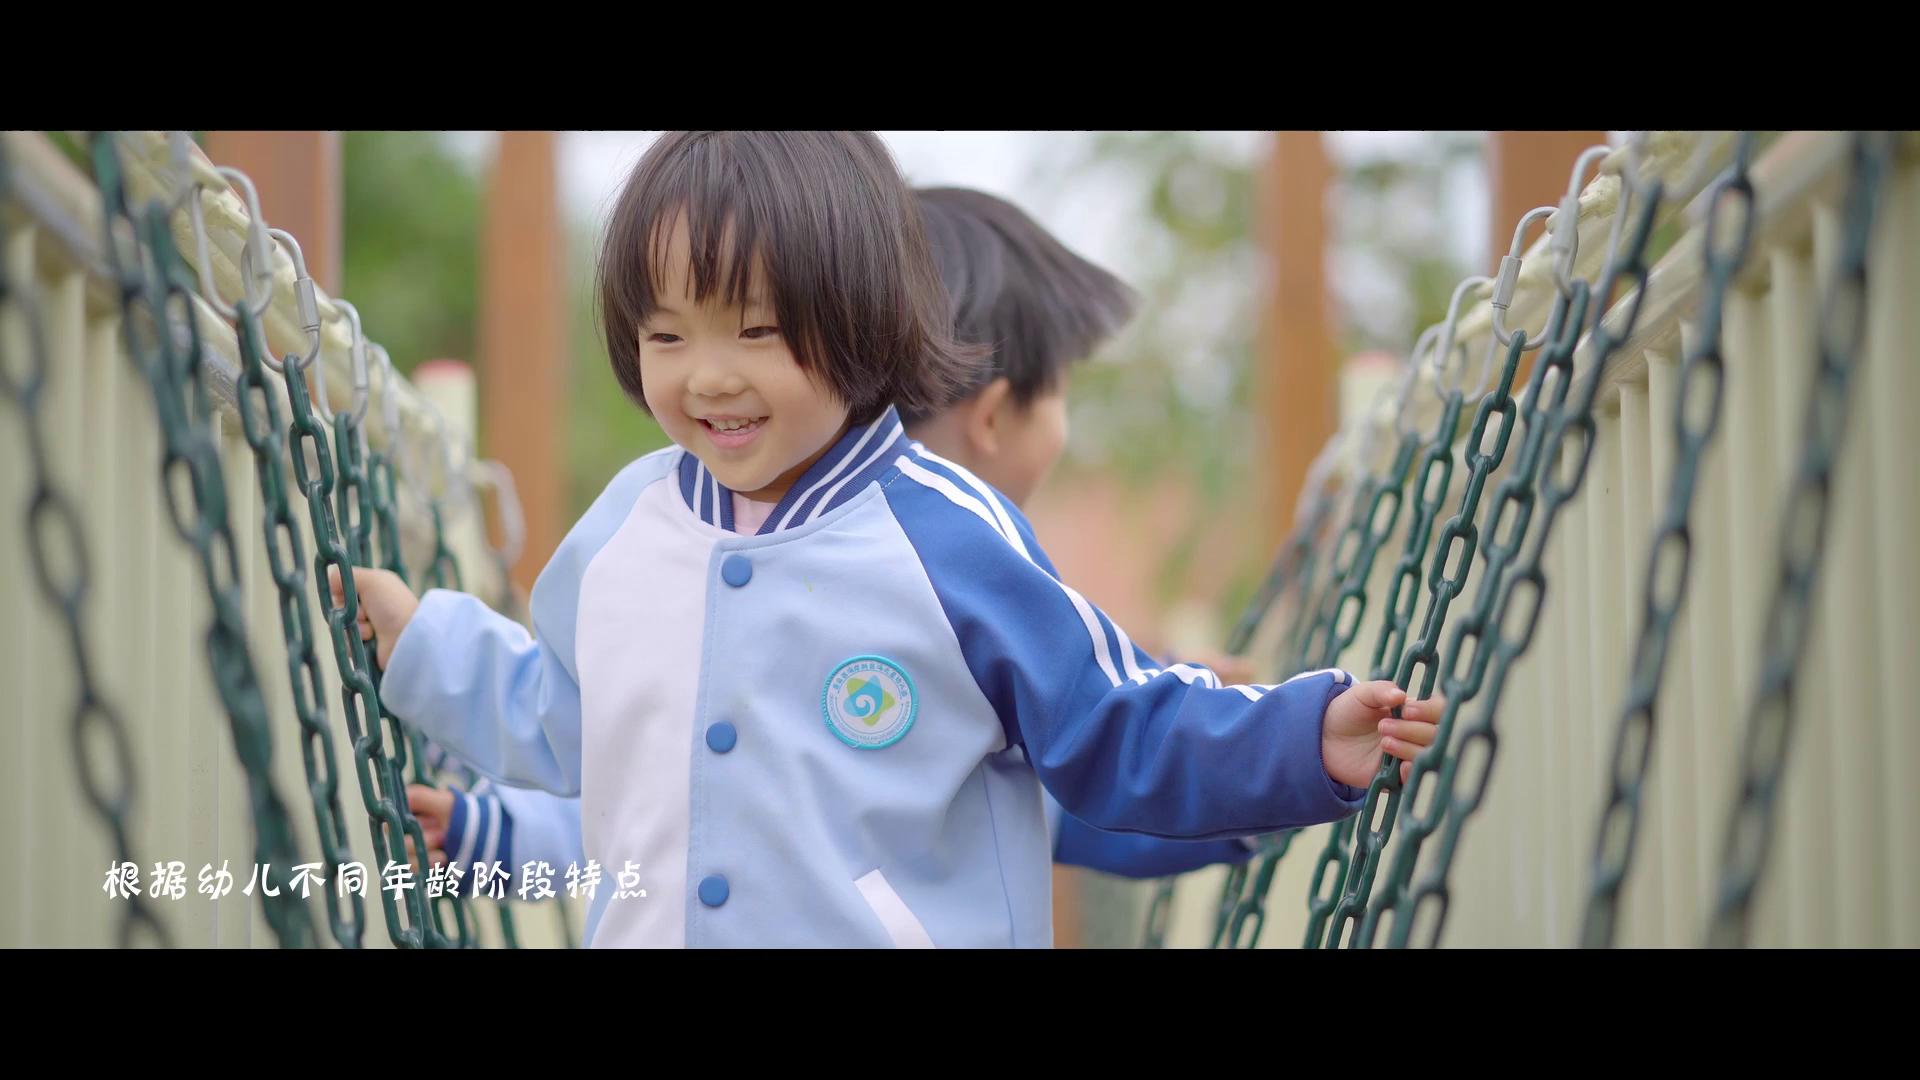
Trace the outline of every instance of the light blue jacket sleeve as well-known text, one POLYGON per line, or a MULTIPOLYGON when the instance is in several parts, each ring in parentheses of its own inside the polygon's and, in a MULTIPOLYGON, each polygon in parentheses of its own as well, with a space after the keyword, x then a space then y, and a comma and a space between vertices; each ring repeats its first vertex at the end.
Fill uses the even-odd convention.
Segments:
POLYGON ((1338 820, 1360 808, 1365 791, 1332 780, 1320 756, 1321 722, 1328 704, 1353 683, 1344 671, 1310 672, 1278 685, 1226 686, 1208 668, 1179 664, 1161 668, 1103 613, 1058 579, 1018 509, 980 482, 931 458, 905 462, 885 484, 890 505, 918 555, 973 677, 1006 726, 1009 742, 1023 746, 1041 782, 1068 814, 1099 830, 1190 840, 1237 838, 1338 820))
POLYGON ((530 602, 533 633, 468 594, 436 589, 426 593, 395 646, 384 675, 382 698, 392 712, 482 772, 505 783, 571 797, 580 793, 580 700, 573 636, 581 581, 590 562, 625 520, 646 484, 666 474, 673 457, 665 450, 629 465, 613 481, 563 541, 535 583, 530 602))

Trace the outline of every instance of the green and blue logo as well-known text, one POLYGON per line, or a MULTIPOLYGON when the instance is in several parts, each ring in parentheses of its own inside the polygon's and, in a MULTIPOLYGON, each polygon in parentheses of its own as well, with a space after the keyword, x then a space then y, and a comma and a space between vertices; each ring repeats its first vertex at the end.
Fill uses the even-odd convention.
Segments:
POLYGON ((880 749, 891 745, 905 736, 914 722, 918 702, 912 681, 898 664, 883 657, 868 655, 845 660, 828 676, 823 693, 823 712, 828 727, 840 740, 857 749, 880 749))

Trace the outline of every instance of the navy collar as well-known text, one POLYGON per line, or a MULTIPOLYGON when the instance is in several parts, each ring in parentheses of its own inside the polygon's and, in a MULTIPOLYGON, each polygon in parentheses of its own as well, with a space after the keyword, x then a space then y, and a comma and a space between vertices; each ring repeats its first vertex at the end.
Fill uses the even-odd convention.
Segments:
MULTIPOLYGON (((858 494, 910 448, 896 409, 891 406, 878 418, 865 425, 851 427, 787 492, 757 532, 759 536, 797 527, 824 514, 858 494)), ((733 494, 689 451, 684 451, 678 468, 679 488, 684 501, 696 517, 729 532, 734 531, 733 494)))

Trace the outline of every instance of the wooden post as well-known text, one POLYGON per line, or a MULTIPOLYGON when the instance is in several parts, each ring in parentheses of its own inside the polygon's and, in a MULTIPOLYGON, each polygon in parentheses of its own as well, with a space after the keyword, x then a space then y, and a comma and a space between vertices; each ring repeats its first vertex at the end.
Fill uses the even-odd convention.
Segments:
POLYGON ((1325 205, 1332 169, 1319 132, 1277 132, 1261 174, 1256 223, 1260 245, 1270 268, 1257 348, 1257 399, 1260 403, 1261 457, 1258 464, 1264 490, 1262 552, 1272 552, 1287 532, 1309 464, 1337 428, 1339 402, 1337 337, 1326 282, 1327 223, 1325 205))
POLYGON ((518 587, 528 590, 562 538, 565 483, 562 475, 567 356, 564 260, 565 240, 557 193, 556 133, 538 131, 502 131, 487 198, 483 246, 480 358, 481 437, 484 456, 499 460, 512 470, 526 516, 526 545, 512 574, 518 587))

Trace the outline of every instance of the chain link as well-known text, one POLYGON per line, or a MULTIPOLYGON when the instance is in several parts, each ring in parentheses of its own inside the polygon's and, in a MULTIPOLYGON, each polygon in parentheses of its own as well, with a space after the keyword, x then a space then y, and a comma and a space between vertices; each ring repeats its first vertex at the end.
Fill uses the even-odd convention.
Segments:
MULTIPOLYGON (((326 718, 327 704, 324 682, 311 637, 304 548, 288 499, 283 464, 285 445, 276 393, 263 359, 260 324, 243 303, 238 312, 237 331, 242 367, 236 403, 246 441, 253 453, 262 509, 262 532, 270 573, 277 589, 287 658, 291 699, 301 731, 302 759, 322 850, 337 879, 352 856, 347 839, 346 820, 339 800, 335 752, 326 718)), ((360 948, 363 942, 364 902, 360 892, 351 892, 352 918, 342 915, 338 890, 323 890, 334 940, 346 948, 360 948)))
MULTIPOLYGON (((1366 586, 1375 557, 1392 532, 1400 510, 1415 454, 1423 441, 1417 432, 1402 432, 1385 476, 1374 477, 1365 519, 1356 517, 1348 529, 1361 532, 1356 554, 1338 578, 1340 586, 1317 614, 1314 630, 1309 631, 1302 669, 1332 667, 1355 638, 1367 604, 1366 586), (1325 647, 1317 655, 1313 650, 1314 642, 1325 633, 1325 647), (1343 618, 1347 611, 1353 612, 1350 620, 1343 618)), ((1342 839, 1350 818, 1332 824, 1326 843, 1316 860, 1308 902, 1309 913, 1306 947, 1316 948, 1337 898, 1320 896, 1323 880, 1343 881, 1348 867, 1349 852, 1342 839)))
MULTIPOLYGON (((1228 646, 1228 653, 1242 656, 1269 611, 1289 594, 1297 597, 1291 623, 1282 634, 1278 664, 1285 671, 1301 668, 1299 653, 1323 594, 1318 591, 1318 570, 1327 560, 1326 545, 1335 498, 1329 489, 1340 456, 1346 451, 1352 435, 1338 432, 1312 463, 1293 529, 1262 586, 1239 619, 1228 646)), ((1230 939, 1227 930, 1245 923, 1253 909, 1264 911, 1264 890, 1258 898, 1240 896, 1247 874, 1229 875, 1220 899, 1212 947, 1239 939, 1237 930, 1230 939)), ((1143 948, 1161 948, 1171 913, 1177 876, 1159 879, 1149 906, 1143 948)), ((1355 520, 1359 507, 1367 502, 1373 480, 1369 476, 1348 499, 1339 536, 1356 531, 1355 520)), ((1295 832, 1290 830, 1264 839, 1261 855, 1270 865, 1284 855, 1295 832)), ((1373 424, 1372 416, 1361 418, 1361 425, 1373 424)), ((1255 926, 1254 939, 1258 934, 1263 916, 1255 926)), ((1260 879, 1271 883, 1271 872, 1260 879)))
POLYGON ((1291 531, 1268 573, 1229 635, 1226 645, 1228 655, 1243 656, 1270 610, 1299 582, 1299 573, 1328 516, 1332 502, 1326 486, 1334 459, 1344 443, 1336 434, 1310 468, 1306 488, 1291 531))
MULTIPOLYGON (((428 505, 433 529, 433 554, 421 590, 436 588, 464 591, 463 577, 460 566, 447 543, 447 516, 444 495, 432 492, 423 481, 416 479, 416 491, 422 493, 428 505)), ((463 501, 472 497, 465 474, 456 472, 443 421, 437 423, 443 490, 460 489, 463 501)), ((519 948, 516 925, 510 905, 504 901, 496 905, 504 943, 509 948, 519 948)), ((424 762, 428 755, 427 743, 418 731, 408 731, 416 762, 424 762)), ((472 768, 462 765, 466 789, 472 790, 480 778, 472 768)), ((416 775, 419 783, 435 785, 439 782, 417 767, 416 775)), ((460 909, 462 933, 466 932, 465 909, 460 909)))
MULTIPOLYGON (((446 517, 443 497, 429 492, 427 500, 433 529, 433 553, 423 584, 423 589, 440 588, 462 591, 464 587, 459 565, 447 543, 446 517)), ((519 947, 510 907, 503 901, 496 905, 505 941, 509 948, 519 947)), ((450 487, 454 482, 449 453, 442 444, 444 483, 450 487)), ((426 746, 423 739, 417 732, 412 732, 413 748, 417 762, 426 757, 426 746)), ((466 786, 471 789, 479 778, 471 769, 465 769, 466 786)), ((434 780, 421 775, 418 782, 432 784, 434 780)), ((466 924, 463 911, 461 925, 464 931, 466 924)))
POLYGON ((1472 612, 1453 626, 1446 654, 1448 661, 1443 686, 1447 701, 1434 745, 1416 759, 1408 784, 1417 809, 1422 782, 1437 768, 1439 789, 1429 817, 1410 812, 1386 885, 1366 914, 1359 940, 1372 942, 1384 913, 1395 913, 1388 942, 1395 948, 1407 946, 1422 907, 1436 911, 1429 946, 1437 943, 1444 929, 1449 899, 1448 876, 1464 823, 1481 805, 1499 747, 1494 723, 1507 672, 1529 646, 1547 597, 1547 581, 1540 564, 1561 509, 1580 492, 1591 459, 1595 433, 1594 404, 1611 360, 1634 331, 1646 295, 1647 253, 1662 192, 1662 182, 1647 180, 1628 241, 1607 268, 1597 305, 1584 281, 1575 281, 1571 298, 1558 294, 1569 311, 1541 366, 1571 373, 1572 357, 1589 310, 1593 315, 1591 369, 1580 382, 1576 401, 1566 403, 1568 378, 1555 379, 1555 406, 1545 414, 1540 442, 1528 431, 1524 466, 1502 483, 1494 530, 1496 540, 1509 505, 1516 513, 1513 543, 1489 545, 1486 583, 1472 612), (1442 834, 1434 866, 1410 892, 1407 886, 1425 842, 1436 830, 1442 834), (1481 708, 1463 730, 1459 752, 1451 752, 1451 735, 1459 710, 1478 699, 1481 708), (1476 745, 1485 757, 1471 783, 1457 784, 1460 763, 1476 745), (1623 317, 1609 327, 1608 308, 1624 282, 1634 289, 1623 317), (1527 532, 1535 494, 1543 501, 1538 530, 1527 532), (1517 635, 1508 635, 1511 614, 1524 613, 1517 635), (1573 465, 1564 481, 1557 473, 1558 464, 1571 458, 1573 465), (1519 561, 1506 566, 1513 547, 1520 547, 1519 561), (1525 592, 1528 602, 1516 608, 1515 597, 1525 592), (1520 493, 1538 477, 1538 490, 1520 493))
MULTIPOLYGON (((1395 658, 1412 651, 1408 646, 1432 530, 1451 487, 1454 442, 1465 397, 1456 383, 1442 393, 1442 413, 1424 447, 1419 473, 1418 500, 1387 597, 1382 626, 1374 649, 1370 679, 1394 678, 1396 668, 1395 658)), ((1336 824, 1327 844, 1340 846, 1332 861, 1349 871, 1354 833, 1369 816, 1365 814, 1336 824)), ((1457 315, 1457 303, 1450 313, 1445 341, 1452 342, 1451 327, 1457 315)), ((1370 792, 1368 806, 1369 814, 1378 793, 1370 792)), ((1316 941, 1324 931, 1309 925, 1316 941)), ((1332 913, 1336 918, 1342 905, 1335 904, 1332 913)), ((1502 380, 1501 393, 1505 393, 1509 382, 1502 380)), ((1457 530, 1458 515, 1448 528, 1457 530)), ((1456 300, 1470 283, 1455 292, 1456 300)), ((1477 449, 1478 429, 1472 445, 1477 449)))
MULTIPOLYGON (((526 614, 514 586, 512 571, 524 550, 526 529, 524 513, 510 469, 502 462, 488 460, 479 463, 495 496, 495 504, 501 525, 501 542, 495 545, 489 536, 487 540, 488 553, 499 577, 498 599, 493 605, 497 611, 515 621, 526 622, 526 614)), ((481 515, 481 528, 485 530, 485 517, 481 515)))
POLYGON ((410 579, 405 563, 399 519, 396 509, 398 494, 393 462, 400 449, 401 433, 394 387, 395 375, 390 357, 384 347, 370 344, 369 349, 379 354, 383 373, 381 411, 386 442, 382 449, 368 452, 367 484, 380 540, 383 567, 405 581, 410 579))
POLYGON ((1739 946, 1747 941, 1750 904, 1771 848, 1775 806, 1792 736, 1798 663, 1803 653, 1827 537, 1832 484, 1847 429, 1851 384, 1863 358, 1872 228, 1893 152, 1891 132, 1860 132, 1853 135, 1851 173, 1844 211, 1844 232, 1839 267, 1823 299, 1820 316, 1817 365, 1806 407, 1802 448, 1780 521, 1779 567, 1764 626, 1762 670, 1745 737, 1739 790, 1723 841, 1719 885, 1706 939, 1712 946, 1739 946))
POLYGON ((103 203, 105 250, 118 289, 128 356, 150 388, 164 442, 160 485, 176 531, 195 551, 213 614, 207 637, 209 662, 246 782, 255 831, 254 860, 263 867, 262 909, 277 940, 283 947, 306 947, 312 938, 310 911, 288 883, 288 872, 299 862, 286 810, 272 780, 271 731, 266 705, 246 639, 239 559, 228 519, 225 485, 214 437, 205 426, 213 421, 202 378, 200 335, 192 304, 189 277, 175 250, 165 203, 155 200, 138 223, 129 211, 113 134, 99 133, 92 144, 93 169, 103 203), (190 483, 191 509, 182 505, 176 477, 190 483))
POLYGON ((1421 441, 1416 435, 1401 435, 1386 473, 1375 478, 1364 515, 1355 517, 1348 525, 1348 533, 1360 537, 1343 571, 1337 571, 1339 588, 1328 591, 1305 640, 1303 668, 1332 666, 1355 637, 1367 603, 1366 584, 1375 558, 1396 524, 1413 460, 1421 441))
POLYGON ((1614 732, 1607 800, 1600 815, 1594 850, 1593 875, 1581 936, 1585 947, 1611 947, 1615 937, 1620 892, 1631 863, 1639 826, 1642 795, 1656 726, 1656 708, 1675 623, 1687 591, 1692 551, 1691 510, 1704 454, 1717 433, 1722 409, 1724 370, 1722 330, 1728 296, 1749 255, 1754 223, 1754 191, 1748 172, 1754 135, 1747 131, 1739 139, 1731 172, 1716 187, 1709 204, 1703 245, 1706 283, 1698 321, 1698 335, 1683 361, 1673 413, 1676 452, 1663 515, 1648 550, 1644 597, 1625 702, 1614 732), (1723 203, 1738 211, 1733 246, 1724 252, 1718 241, 1723 203))
MULTIPOLYGON (((78 510, 67 493, 56 485, 48 449, 43 399, 49 368, 49 351, 39 293, 31 279, 13 283, 6 262, 7 243, 0 241, 0 310, 12 308, 25 344, 26 369, 16 378, 12 360, 0 357, 0 393, 22 416, 33 480, 25 520, 27 545, 43 599, 60 614, 78 689, 70 729, 76 767, 86 799, 111 838, 116 866, 140 865, 133 856, 126 819, 136 799, 136 779, 127 727, 121 714, 96 683, 84 621, 85 605, 92 586, 89 553, 78 510), (95 730, 106 737, 112 772, 105 775, 89 750, 89 735, 95 730), (55 571, 53 551, 64 551, 73 564, 64 582, 55 571)), ((125 897, 120 910, 119 947, 132 947, 141 939, 168 948, 172 940, 147 898, 136 892, 125 897)), ((0 205, 11 195, 11 175, 4 140, 0 140, 0 205)))
MULTIPOLYGON (((1525 432, 1512 469, 1497 487, 1486 542, 1481 548, 1483 584, 1474 607, 1454 625, 1447 652, 1452 668, 1460 665, 1460 650, 1469 642, 1478 642, 1488 619, 1502 573, 1525 542, 1537 495, 1536 482, 1552 414, 1560 408, 1572 385, 1572 359, 1585 316, 1591 285, 1578 279, 1558 298, 1549 321, 1548 341, 1533 370, 1518 415, 1525 432), (1542 401, 1550 394, 1552 399, 1542 409, 1542 401)), ((1438 824, 1429 811, 1423 812, 1421 794, 1442 761, 1431 752, 1417 756, 1403 790, 1407 797, 1400 808, 1402 835, 1385 883, 1371 896, 1354 943, 1362 948, 1373 944, 1382 912, 1399 910, 1405 903, 1407 886, 1420 845, 1438 824)), ((1438 726, 1434 744, 1444 756, 1457 711, 1457 680, 1450 677, 1440 680, 1449 699, 1438 726)))
MULTIPOLYGON (((1264 927, 1267 897, 1279 865, 1299 830, 1287 830, 1264 838, 1261 849, 1258 853, 1259 862, 1252 887, 1233 908, 1227 928, 1227 942, 1234 948, 1256 948, 1264 927)), ((1217 929, 1214 942, 1219 945, 1222 935, 1217 929)), ((1244 863, 1237 869, 1246 870, 1244 863)))
MULTIPOLYGON (((1266 578, 1231 633, 1226 649, 1231 656, 1243 655, 1268 613, 1287 595, 1299 594, 1298 611, 1306 608, 1316 557, 1314 552, 1323 537, 1334 501, 1327 484, 1335 456, 1344 445, 1337 434, 1311 469, 1303 509, 1266 578)), ((1272 869, 1292 842, 1292 830, 1271 838, 1261 854, 1263 871, 1258 877, 1254 895, 1241 896, 1247 878, 1246 865, 1235 866, 1224 883, 1211 948, 1228 941, 1240 939, 1240 927, 1255 917, 1253 936, 1256 941, 1264 921, 1265 895, 1273 877, 1272 869)), ((1161 948, 1177 879, 1169 876, 1159 881, 1149 910, 1146 948, 1161 948)))
POLYGON ((1165 937, 1170 922, 1172 901, 1177 878, 1170 876, 1159 879, 1149 904, 1142 947, 1146 949, 1159 949, 1164 947, 1165 937))
POLYGON ((1424 450, 1418 472, 1420 484, 1413 518, 1386 597, 1383 621, 1372 656, 1371 679, 1391 678, 1395 666, 1389 658, 1400 656, 1410 637, 1412 621, 1417 609, 1422 572, 1433 529, 1451 485, 1454 462, 1452 446, 1465 399, 1457 389, 1446 396, 1440 418, 1424 450))
POLYGON ((456 483, 456 475, 452 463, 451 450, 443 427, 439 436, 439 448, 442 460, 443 490, 437 494, 428 488, 427 495, 433 529, 433 554, 424 584, 426 588, 437 588, 464 591, 461 570, 446 541, 445 491, 453 488, 456 483))
MULTIPOLYGON (((297 484, 305 495, 317 547, 314 559, 315 584, 323 607, 342 686, 342 706, 354 751, 356 771, 379 865, 404 860, 410 838, 423 860, 427 850, 421 829, 406 805, 404 778, 395 759, 387 754, 378 722, 370 726, 366 717, 383 715, 364 645, 358 633, 358 598, 351 564, 333 515, 334 469, 327 431, 314 411, 305 380, 297 374, 286 381, 291 412, 291 452, 297 484), (343 602, 334 605, 329 584, 329 568, 339 575, 343 602)), ((430 923, 419 888, 403 890, 408 917, 403 921, 391 890, 381 890, 390 937, 401 948, 441 947, 447 944, 441 931, 430 923)))
POLYGON ((1353 552, 1357 550, 1361 527, 1359 516, 1360 508, 1370 504, 1378 481, 1370 473, 1358 480, 1339 519, 1341 524, 1324 532, 1322 542, 1308 549, 1300 575, 1299 600, 1284 641, 1284 650, 1279 659, 1279 670, 1292 672, 1308 669, 1306 647, 1316 625, 1318 613, 1343 580, 1344 568, 1351 566, 1353 552), (1351 536, 1353 548, 1347 547, 1351 536))
MULTIPOLYGON (((1453 601, 1463 592, 1480 539, 1476 518, 1487 479, 1503 462, 1518 414, 1510 393, 1521 355, 1532 348, 1524 330, 1514 330, 1508 340, 1506 361, 1494 391, 1480 401, 1464 449, 1468 475, 1459 510, 1444 526, 1427 578, 1429 604, 1420 637, 1406 646, 1391 678, 1416 701, 1430 698, 1440 668, 1437 646, 1453 601), (1491 451, 1484 444, 1489 421, 1497 415, 1500 424, 1491 451), (1412 676, 1416 667, 1422 672, 1417 689, 1412 676), (1450 563, 1457 577, 1447 571, 1450 563)), ((1337 946, 1347 936, 1356 948, 1364 945, 1357 932, 1386 843, 1390 839, 1401 804, 1400 761, 1385 755, 1370 786, 1361 812, 1354 817, 1351 831, 1342 823, 1336 834, 1351 843, 1365 829, 1365 840, 1359 845, 1334 912, 1327 944, 1337 946)), ((1564 302, 1556 300, 1554 314, 1564 317, 1564 302)), ((1402 707, 1391 710, 1396 719, 1402 715, 1402 707)), ((1450 402, 1456 417, 1461 403, 1450 402)), ((1451 463, 1450 447, 1444 457, 1451 463)))
MULTIPOLYGON (((358 523, 351 531, 350 554, 357 565, 375 566, 372 541, 365 528, 371 522, 377 529, 383 568, 405 581, 408 576, 402 548, 399 518, 395 505, 398 488, 392 461, 400 449, 392 363, 384 348, 370 343, 366 348, 379 354, 383 375, 381 408, 388 445, 381 451, 370 450, 365 433, 364 410, 358 409, 349 424, 352 449, 340 457, 340 474, 351 477, 360 494, 358 523), (365 459, 364 475, 358 463, 365 459)), ((436 787, 442 786, 416 731, 401 724, 382 704, 381 712, 395 747, 394 758, 403 777, 410 756, 416 783, 436 787)), ((432 916, 443 933, 449 922, 454 927, 453 944, 462 949, 477 947, 469 892, 449 890, 432 899, 432 916)), ((377 691, 384 675, 376 667, 370 671, 377 691)), ((346 444, 336 435, 336 450, 346 444)))

